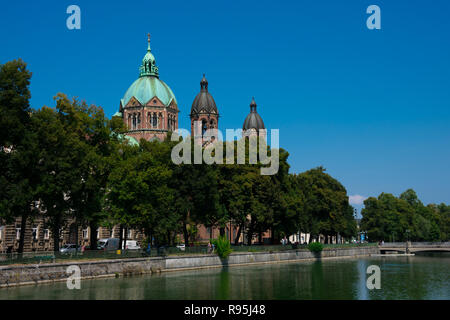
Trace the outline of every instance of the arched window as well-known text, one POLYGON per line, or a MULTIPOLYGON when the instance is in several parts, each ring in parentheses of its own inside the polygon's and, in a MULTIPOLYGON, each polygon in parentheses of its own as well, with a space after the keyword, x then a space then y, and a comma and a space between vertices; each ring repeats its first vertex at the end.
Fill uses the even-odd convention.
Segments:
POLYGON ((137 116, 137 129, 140 129, 141 127, 141 120, 140 113, 138 113, 137 116))
POLYGON ((153 113, 153 122, 152 124, 153 128, 157 128, 157 114, 155 113, 153 113))
POLYGON ((207 125, 207 121, 203 119, 202 122, 202 135, 206 135, 205 134, 208 128, 207 125))
POLYGON ((133 114, 133 120, 132 129, 135 130, 136 128, 136 114, 133 114))

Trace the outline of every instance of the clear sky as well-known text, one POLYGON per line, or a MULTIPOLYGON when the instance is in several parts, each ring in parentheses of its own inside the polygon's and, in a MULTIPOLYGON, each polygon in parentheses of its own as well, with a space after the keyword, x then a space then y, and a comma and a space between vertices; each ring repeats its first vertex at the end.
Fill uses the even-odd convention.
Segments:
POLYGON ((103 107, 109 117, 118 110, 120 100, 127 89, 138 76, 138 69, 147 47, 147 32, 152 33, 152 51, 156 58, 161 78, 173 89, 181 109, 179 127, 189 128, 189 113, 192 102, 200 88, 199 83, 205 72, 221 115, 219 129, 241 128, 253 95, 267 129, 280 129, 280 145, 290 152, 291 171, 297 173, 322 165, 347 188, 349 195, 378 196, 382 191, 398 195, 408 188, 414 188, 424 203, 450 202, 450 1, 401 0, 391 1, 372 0, 310 1, 187 1, 136 1, 80 1, 27 1, 3 1, 0 7, 0 63, 20 57, 26 61, 32 73, 32 107, 55 106, 52 97, 59 91, 103 107), (66 9, 71 3, 81 7, 81 30, 68 30, 66 26, 66 9), (370 30, 366 27, 367 7, 373 3, 381 8, 381 30, 370 30))

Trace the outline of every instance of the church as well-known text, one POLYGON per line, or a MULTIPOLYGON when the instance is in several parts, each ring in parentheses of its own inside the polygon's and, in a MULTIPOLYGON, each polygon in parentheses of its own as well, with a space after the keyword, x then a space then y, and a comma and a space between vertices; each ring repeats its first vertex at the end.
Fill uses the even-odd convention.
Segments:
MULTIPOLYGON (((168 85, 160 79, 159 69, 150 46, 150 35, 148 35, 148 47, 139 69, 139 78, 132 83, 120 101, 119 111, 112 116, 122 118, 127 130, 124 137, 133 145, 138 145, 141 138, 151 141, 157 139, 161 142, 166 137, 168 132, 177 130, 180 110, 176 97, 168 85)), ((40 217, 32 221, 28 220, 24 231, 21 227, 20 218, 16 219, 15 223, 0 226, 0 252, 17 252, 21 233, 25 231, 24 251, 50 251, 53 247, 53 238, 42 217, 40 217)), ((219 129, 219 109, 208 88, 209 84, 204 74, 200 84, 200 91, 196 94, 190 110, 191 132, 200 129, 202 133, 209 129, 219 129), (200 124, 201 128, 194 128, 194 124, 200 124)), ((119 237, 119 225, 111 229, 103 227, 93 230, 88 227, 77 226, 69 220, 67 227, 61 230, 60 245, 77 243, 81 245, 89 245, 90 236, 93 231, 97 239, 119 237)), ((263 120, 256 110, 256 103, 253 98, 250 104, 250 112, 244 120, 242 127, 244 135, 258 134, 260 129, 265 129, 263 120)), ((199 226, 196 241, 204 242, 219 235, 219 229, 199 226)), ((140 231, 128 229, 126 233, 129 240, 142 240, 143 235, 140 231)), ((226 228, 226 238, 236 239, 237 228, 230 223, 226 228)), ((201 139, 204 147, 209 142, 201 139)), ((246 241, 245 237, 241 234, 241 241, 246 241)), ((269 233, 265 233, 263 237, 269 237, 269 233)))
MULTIPOLYGON (((150 42, 150 35, 148 35, 148 47, 139 69, 139 77, 128 89, 120 102, 119 111, 114 116, 122 118, 127 130, 126 134, 132 143, 136 145, 141 138, 151 141, 156 139, 163 140, 169 131, 177 131, 180 108, 173 92, 167 84, 160 79, 159 68, 156 63, 156 59, 152 53, 150 42)), ((191 136, 201 132, 202 137, 207 130, 219 129, 219 123, 220 113, 215 101, 208 89, 209 84, 204 73, 200 83, 200 90, 195 97, 192 103, 189 116, 190 116, 191 136), (202 127, 196 128, 195 125, 202 127)), ((265 129, 264 122, 256 110, 257 106, 253 97, 250 106, 250 111, 244 120, 242 127, 244 135, 258 135, 260 130, 265 129)), ((199 226, 198 241, 205 241, 217 237, 219 233, 218 228, 208 228, 204 226, 199 226)), ((238 231, 231 223, 226 228, 226 236, 234 240, 238 231)), ((203 147, 210 142, 209 139, 201 139, 203 147)))
MULTIPOLYGON (((175 95, 168 85, 160 79, 159 68, 156 63, 156 59, 152 53, 150 43, 150 35, 148 35, 148 47, 139 69, 139 78, 131 84, 120 101, 119 111, 112 116, 122 118, 127 128, 126 136, 131 137, 130 141, 136 145, 141 138, 151 141, 155 139, 163 140, 169 131, 176 131, 178 127, 178 122, 180 110, 175 95)), ((191 136, 195 131, 194 126, 196 122, 200 124, 202 133, 209 129, 218 129, 220 114, 214 98, 208 90, 208 82, 204 74, 200 84, 200 92, 195 96, 190 110, 191 130, 191 136)), ((242 128, 244 133, 256 133, 265 128, 263 120, 256 110, 257 105, 253 97, 250 106, 250 112, 244 121, 242 128)))

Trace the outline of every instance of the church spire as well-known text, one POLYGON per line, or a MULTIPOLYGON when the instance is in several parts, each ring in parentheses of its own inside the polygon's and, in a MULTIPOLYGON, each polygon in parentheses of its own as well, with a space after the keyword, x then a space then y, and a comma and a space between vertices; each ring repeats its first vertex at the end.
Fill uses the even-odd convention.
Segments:
POLYGON ((203 77, 200 83, 201 87, 201 90, 205 90, 208 91, 208 82, 205 76, 205 74, 203 74, 203 77))
POLYGON ((148 47, 147 51, 150 52, 151 52, 150 41, 151 38, 150 33, 147 34, 148 38, 148 47))
POLYGON ((256 109, 257 105, 253 96, 252 99, 250 106, 250 110, 251 112, 255 112, 256 114, 256 109))
POLYGON ((140 77, 147 76, 152 76, 159 77, 159 73, 155 58, 151 52, 150 41, 150 33, 147 34, 148 38, 148 45, 147 52, 142 61, 142 63, 140 67, 140 77))

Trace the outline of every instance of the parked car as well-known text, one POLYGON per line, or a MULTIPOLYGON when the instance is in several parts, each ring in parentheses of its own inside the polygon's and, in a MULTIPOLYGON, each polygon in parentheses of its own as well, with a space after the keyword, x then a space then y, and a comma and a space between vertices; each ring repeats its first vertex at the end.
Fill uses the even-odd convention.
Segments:
POLYGON ((62 254, 66 254, 75 253, 77 251, 77 247, 78 247, 78 251, 81 252, 81 248, 75 244, 64 244, 60 249, 60 253, 62 254))
POLYGON ((115 238, 108 238, 106 239, 100 239, 97 244, 97 248, 100 250, 110 251, 119 249, 119 239, 115 238))
POLYGON ((122 249, 133 250, 137 250, 141 249, 141 248, 136 240, 127 240, 125 245, 125 243, 122 244, 122 249))
POLYGON ((180 244, 175 247, 182 251, 185 251, 185 244, 180 244))

